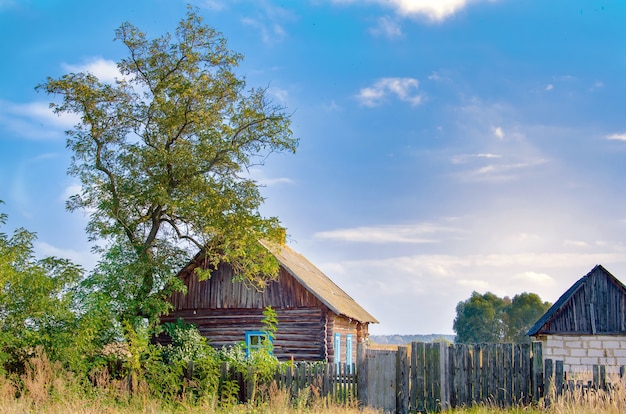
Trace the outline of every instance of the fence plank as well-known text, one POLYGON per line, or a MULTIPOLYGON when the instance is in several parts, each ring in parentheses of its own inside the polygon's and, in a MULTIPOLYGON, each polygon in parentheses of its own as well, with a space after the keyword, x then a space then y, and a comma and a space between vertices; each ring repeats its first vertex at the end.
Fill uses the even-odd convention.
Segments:
POLYGON ((536 403, 543 395, 543 384, 544 380, 543 371, 543 362, 541 342, 532 342, 532 363, 531 376, 532 396, 532 400, 536 403))
POLYGON ((409 347, 405 346, 399 346, 397 354, 396 371, 396 412, 400 414, 407 414, 409 411, 409 394, 410 390, 409 385, 409 370, 410 366, 409 353, 409 347))
POLYGON ((424 412, 425 390, 425 344, 420 342, 412 342, 411 357, 411 411, 424 412))
POLYGON ((513 380, 514 376, 513 357, 513 346, 511 343, 507 343, 502 346, 504 377, 504 383, 503 385, 504 397, 503 401, 504 405, 508 407, 512 405, 513 397, 513 380))

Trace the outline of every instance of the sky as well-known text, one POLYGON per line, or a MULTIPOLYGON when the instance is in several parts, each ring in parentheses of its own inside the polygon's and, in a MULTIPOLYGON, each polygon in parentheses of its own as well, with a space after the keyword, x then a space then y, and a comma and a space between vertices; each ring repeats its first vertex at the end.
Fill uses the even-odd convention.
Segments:
POLYGON ((264 216, 277 216, 287 229, 289 246, 304 255, 381 322, 370 326, 370 334, 452 334, 456 305, 476 292, 512 297, 523 292, 534 292, 551 303, 598 263, 626 282, 626 2, 619 0, 315 0, 284 1, 262 0, 106 0, 0 0, 0 201, 0 211, 10 216, 4 232, 20 226, 38 234, 34 249, 40 257, 51 255, 69 258, 89 269, 96 261, 84 229, 85 215, 65 211, 66 197, 77 192, 79 182, 66 174, 71 155, 65 147, 64 131, 71 128, 77 118, 53 115, 47 107, 53 97, 34 91, 36 85, 69 72, 88 71, 105 80, 115 78, 115 62, 127 55, 122 43, 113 41, 115 29, 128 20, 153 38, 174 30, 189 4, 197 8, 204 21, 227 37, 229 48, 246 56, 238 69, 249 87, 266 87, 270 97, 292 114, 292 131, 301 140, 296 154, 274 154, 253 174, 262 186, 264 216))

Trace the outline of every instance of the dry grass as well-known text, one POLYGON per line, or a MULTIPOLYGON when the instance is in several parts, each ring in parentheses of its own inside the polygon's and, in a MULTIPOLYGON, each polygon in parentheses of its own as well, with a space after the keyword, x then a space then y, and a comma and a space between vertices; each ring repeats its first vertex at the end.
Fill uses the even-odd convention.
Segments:
MULTIPOLYGON (((319 397, 314 386, 293 398, 286 392, 273 387, 261 391, 263 401, 253 404, 240 404, 220 407, 216 398, 191 402, 182 397, 176 401, 166 401, 150 394, 147 388, 140 383, 135 392, 131 394, 123 382, 110 379, 104 372, 94 377, 95 387, 86 387, 78 382, 73 376, 58 365, 50 362, 43 354, 33 359, 21 377, 0 377, 0 414, 46 413, 53 414, 79 413, 84 414, 158 414, 163 413, 208 414, 308 414, 312 413, 327 414, 372 414, 381 412, 373 409, 360 409, 355 403, 344 405, 330 403, 319 397)), ((590 390, 584 394, 578 392, 556 398, 553 393, 548 403, 544 401, 534 405, 504 409, 487 405, 477 406, 453 410, 452 414, 485 414, 489 413, 514 414, 611 414, 626 413, 626 388, 619 378, 611 378, 610 382, 614 385, 611 391, 590 390)))
POLYGON ((240 404, 220 407, 216 398, 192 402, 183 397, 176 401, 166 401, 150 394, 145 384, 140 384, 132 395, 122 381, 109 379, 105 371, 93 377, 94 387, 81 385, 73 376, 58 365, 50 362, 43 354, 31 360, 23 376, 9 378, 0 376, 0 414, 48 413, 53 414, 158 414, 162 413, 209 414, 297 414, 312 413, 329 414, 333 413, 346 414, 366 413, 371 414, 379 411, 368 409, 360 410, 356 404, 341 405, 331 404, 317 396, 314 389, 301 393, 293 400, 286 392, 273 387, 264 391, 263 402, 252 404, 240 404))

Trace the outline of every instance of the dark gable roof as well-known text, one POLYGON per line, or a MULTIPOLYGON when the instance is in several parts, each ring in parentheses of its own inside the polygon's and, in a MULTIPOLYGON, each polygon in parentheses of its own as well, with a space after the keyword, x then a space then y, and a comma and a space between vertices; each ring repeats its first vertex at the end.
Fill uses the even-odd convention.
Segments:
POLYGON ((614 333, 626 333, 626 287, 601 265, 596 265, 590 272, 575 283, 556 301, 528 332, 529 336, 547 333, 575 333, 579 334, 614 333), (599 311, 604 308, 604 312, 599 311))
POLYGON ((292 277, 294 277, 297 281, 331 310, 338 315, 342 315, 359 322, 363 322, 378 323, 378 321, 322 272, 303 256, 285 245, 279 245, 263 241, 261 243, 271 252, 292 277))

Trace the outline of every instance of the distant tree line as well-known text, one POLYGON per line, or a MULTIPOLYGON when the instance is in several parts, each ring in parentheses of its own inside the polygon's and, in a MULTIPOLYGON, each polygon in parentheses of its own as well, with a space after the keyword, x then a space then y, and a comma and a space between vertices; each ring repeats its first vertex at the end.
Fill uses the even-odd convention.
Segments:
POLYGON ((549 308, 551 304, 542 300, 537 294, 524 292, 516 295, 511 299, 507 297, 501 298, 490 292, 482 294, 474 291, 469 299, 459 302, 456 307, 456 316, 453 323, 453 329, 456 334, 455 343, 490 343, 505 342, 522 343, 530 340, 526 333, 532 326, 549 308))

